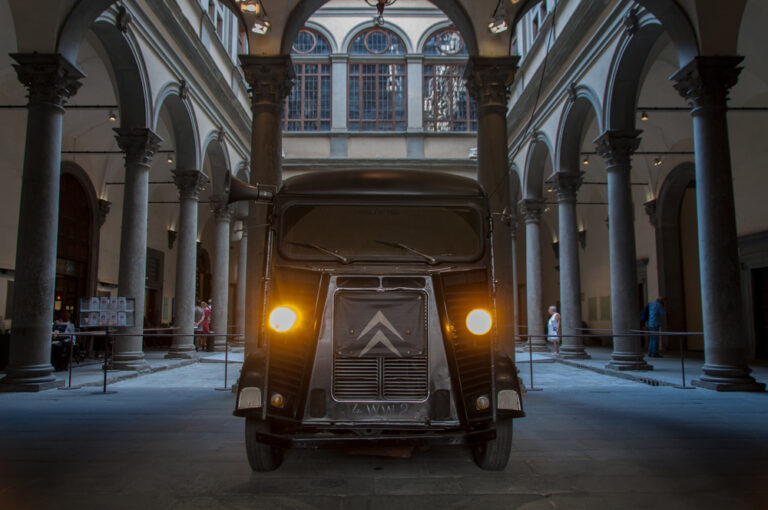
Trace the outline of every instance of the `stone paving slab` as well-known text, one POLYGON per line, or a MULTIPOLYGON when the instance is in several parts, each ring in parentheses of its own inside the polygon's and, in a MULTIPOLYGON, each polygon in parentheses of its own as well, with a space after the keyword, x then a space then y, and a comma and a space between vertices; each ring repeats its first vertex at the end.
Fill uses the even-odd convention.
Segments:
POLYGON ((224 363, 194 363, 115 382, 116 394, 94 395, 90 389, 0 395, 0 507, 15 509, 210 509, 271 508, 284 509, 548 509, 763 509, 768 493, 768 394, 725 394, 700 389, 688 391, 649 385, 559 363, 534 364, 536 385, 543 389, 523 396, 527 417, 516 421, 513 454, 505 472, 483 472, 476 467, 467 448, 449 447, 415 450, 409 458, 395 458, 337 450, 298 450, 286 452, 283 467, 271 473, 252 473, 245 458, 242 419, 232 416, 234 394, 213 390, 221 384, 224 363))

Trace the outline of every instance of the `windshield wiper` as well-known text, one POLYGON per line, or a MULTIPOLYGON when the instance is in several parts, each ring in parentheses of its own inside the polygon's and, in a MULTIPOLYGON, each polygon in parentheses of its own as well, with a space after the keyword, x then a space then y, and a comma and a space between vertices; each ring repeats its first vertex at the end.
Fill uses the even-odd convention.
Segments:
POLYGON ((380 240, 376 240, 376 242, 385 245, 393 247, 398 247, 417 255, 423 257, 431 265, 437 264, 437 259, 427 254, 417 250, 402 243, 387 241, 380 240))
POLYGON ((352 260, 340 254, 334 252, 328 249, 313 243, 303 243, 299 242, 287 241, 288 243, 293 245, 311 248, 316 250, 324 254, 329 255, 338 259, 344 264, 349 264, 352 260))

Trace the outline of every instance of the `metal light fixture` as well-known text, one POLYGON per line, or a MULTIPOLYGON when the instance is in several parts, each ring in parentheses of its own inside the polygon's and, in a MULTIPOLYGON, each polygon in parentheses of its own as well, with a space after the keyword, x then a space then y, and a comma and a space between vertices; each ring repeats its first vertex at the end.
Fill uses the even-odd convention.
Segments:
POLYGON ((587 155, 585 155, 584 160, 583 158, 582 164, 586 166, 587 165, 589 165, 589 156, 587 155))
POLYGON ((109 121, 112 122, 116 122, 117 118, 117 117, 113 110, 110 110, 108 117, 109 121))
POLYGON ((498 34, 504 32, 510 28, 506 20, 506 12, 504 6, 504 0, 499 0, 499 1, 488 23, 489 31, 494 34, 498 34))
POLYGON ((167 158, 167 162, 170 163, 168 164, 173 163, 174 159, 173 161, 173 157, 169 152, 169 154, 167 158))
POLYGON ((376 7, 378 12, 378 16, 373 17, 375 23, 380 26, 384 24, 383 12, 385 7, 394 4, 396 0, 364 0, 369 6, 376 7))
POLYGON ((251 14, 255 16, 251 30, 253 32, 259 35, 263 35, 266 34, 271 26, 271 22, 268 17, 265 9, 261 0, 245 0, 239 2, 241 11, 247 14, 251 14))
POLYGON ((171 228, 169 228, 167 232, 168 240, 168 248, 169 250, 173 249, 173 247, 178 235, 177 231, 176 231, 171 228))
POLYGON ((647 121, 649 119, 648 115, 646 111, 642 111, 640 119, 643 121, 647 121))
POLYGON ((653 165, 657 167, 662 165, 662 160, 660 157, 656 157, 653 162, 653 165))

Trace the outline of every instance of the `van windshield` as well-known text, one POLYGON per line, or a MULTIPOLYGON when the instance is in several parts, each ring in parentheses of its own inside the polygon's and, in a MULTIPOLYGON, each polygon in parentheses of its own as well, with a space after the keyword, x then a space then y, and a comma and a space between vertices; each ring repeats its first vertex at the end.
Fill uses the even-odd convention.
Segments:
POLYGON ((282 215, 280 234, 280 251, 287 258, 306 260, 335 260, 346 263, 362 260, 420 261, 432 264, 442 261, 476 260, 483 253, 483 230, 480 210, 468 205, 446 206, 417 206, 381 204, 351 205, 327 204, 296 204, 287 208, 282 215))

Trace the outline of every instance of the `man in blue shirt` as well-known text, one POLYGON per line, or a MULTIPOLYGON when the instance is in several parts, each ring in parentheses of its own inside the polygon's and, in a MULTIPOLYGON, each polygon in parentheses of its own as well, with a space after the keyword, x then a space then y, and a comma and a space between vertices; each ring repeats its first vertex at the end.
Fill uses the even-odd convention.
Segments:
MULTIPOLYGON (((647 311, 644 309, 641 319, 647 319, 647 326, 648 330, 657 332, 660 331, 661 321, 666 314, 666 310, 664 306, 664 297, 659 297, 654 301, 650 302, 647 306, 647 311)), ((663 357, 658 353, 659 338, 658 334, 649 336, 648 357, 663 357)))

